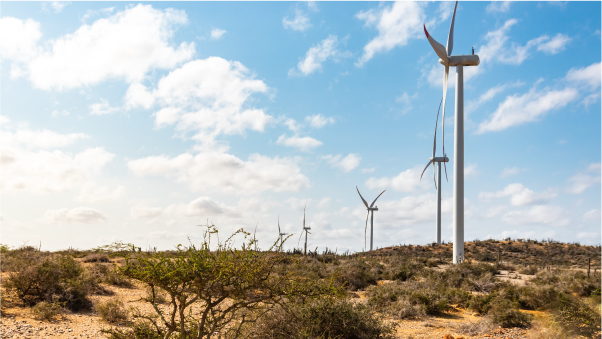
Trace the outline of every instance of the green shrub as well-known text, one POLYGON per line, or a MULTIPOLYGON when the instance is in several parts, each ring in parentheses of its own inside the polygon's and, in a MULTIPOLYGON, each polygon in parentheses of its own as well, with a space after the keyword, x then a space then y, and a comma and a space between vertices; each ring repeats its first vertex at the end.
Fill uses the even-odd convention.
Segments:
POLYGON ((368 263, 362 259, 351 259, 353 260, 348 260, 342 263, 334 270, 338 284, 344 284, 345 288, 352 291, 363 289, 370 285, 375 285, 379 274, 380 274, 382 269, 380 264, 368 263))
POLYGON ((518 327, 524 328, 528 327, 531 323, 533 316, 530 314, 522 312, 518 309, 518 303, 498 297, 492 303, 492 305, 487 314, 491 319, 494 324, 505 328, 518 327))
POLYGON ((92 279, 98 283, 100 282, 115 286, 130 288, 134 286, 129 278, 125 276, 117 269, 116 265, 109 265, 96 263, 91 266, 87 268, 89 274, 92 279))
POLYGON ((108 300, 105 302, 97 302, 93 305, 96 311, 103 320, 111 323, 115 323, 129 320, 129 314, 128 310, 124 306, 124 304, 121 300, 113 298, 108 300))
POLYGON ((331 298, 323 298, 303 303, 286 303, 284 308, 278 308, 260 319, 254 327, 248 329, 249 333, 248 338, 295 339, 345 339, 392 338, 392 327, 382 322, 366 305, 351 303, 345 300, 339 300, 331 298))
POLYGON ((65 303, 65 307, 73 311, 91 308, 91 302, 86 297, 94 287, 94 283, 85 275, 82 266, 70 256, 54 255, 38 261, 27 258, 18 258, 14 263, 15 271, 11 272, 6 280, 6 287, 16 292, 17 297, 29 305, 34 305, 42 301, 65 303))
POLYGON ((592 339, 595 335, 599 336, 601 329, 601 318, 600 307, 589 304, 586 300, 564 295, 560 299, 560 306, 558 310, 557 318, 561 325, 566 328, 575 333, 592 339))
POLYGON ((63 307, 62 303, 55 302, 53 303, 42 301, 33 306, 31 310, 33 317, 39 320, 45 320, 49 321, 52 320, 59 315, 63 307))

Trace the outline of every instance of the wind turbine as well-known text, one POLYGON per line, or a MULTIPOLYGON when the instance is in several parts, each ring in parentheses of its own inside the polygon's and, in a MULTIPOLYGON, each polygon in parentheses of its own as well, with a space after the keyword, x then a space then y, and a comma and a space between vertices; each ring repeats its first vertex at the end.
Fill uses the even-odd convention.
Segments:
MULTIPOLYGON (((454 163, 453 183, 454 187, 453 196, 454 205, 453 212, 453 263, 464 262, 464 119, 463 66, 478 66, 480 62, 478 55, 462 55, 452 56, 454 23, 457 6, 456 2, 450 28, 448 37, 447 48, 442 45, 432 38, 424 25, 424 29, 426 36, 436 53, 440 58, 439 62, 444 66, 443 91, 443 140, 444 140, 445 107, 449 68, 451 66, 456 66, 456 88, 455 111, 454 154, 455 158, 454 163)), ((444 143, 443 141, 443 153, 445 154, 444 143)))
POLYGON ((305 226, 305 213, 306 205, 304 208, 304 215, 302 232, 301 233, 298 242, 298 244, 300 240, 302 235, 303 235, 303 232, 305 232, 305 238, 304 251, 304 255, 306 255, 307 245, 307 234, 311 232, 308 231, 312 229, 311 228, 305 226))
POLYGON ((279 239, 280 243, 279 250, 281 249, 283 242, 283 236, 288 235, 288 233, 285 233, 281 232, 280 226, 279 223, 279 215, 278 218, 278 223, 279 239))
POLYGON ((378 207, 373 207, 376 201, 386 190, 385 190, 378 195, 374 200, 370 206, 368 206, 368 205, 365 199, 364 199, 356 185, 356 189, 368 211, 366 222, 365 233, 365 247, 363 248, 366 248, 366 234, 368 217, 370 216, 370 212, 372 212, 371 221, 371 236, 370 247, 370 251, 372 251, 373 247, 373 213, 374 211, 378 211, 378 207))
POLYGON ((449 161, 444 152, 443 157, 435 157, 436 149, 436 140, 438 120, 439 115, 443 99, 441 100, 437 116, 436 125, 434 136, 434 139, 432 156, 423 171, 421 175, 421 180, 424 173, 431 163, 433 164, 433 174, 435 183, 435 187, 437 191, 436 218, 436 232, 437 244, 440 245, 441 243, 441 163, 443 162, 445 168, 446 178, 447 180, 447 173, 445 163, 449 161), (437 179, 435 182, 435 163, 437 163, 437 179))

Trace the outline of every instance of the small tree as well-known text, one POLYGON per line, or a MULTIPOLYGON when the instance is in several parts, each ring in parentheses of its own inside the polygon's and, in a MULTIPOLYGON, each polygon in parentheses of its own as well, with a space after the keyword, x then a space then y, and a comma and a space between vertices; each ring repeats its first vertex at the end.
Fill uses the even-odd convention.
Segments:
MULTIPOLYGON (((239 248, 233 248, 233 240, 235 236, 242 236, 247 240, 250 234, 239 229, 223 243, 219 243, 217 250, 211 251, 208 246, 207 238, 209 234, 216 233, 216 229, 210 227, 205 234, 205 241, 199 250, 193 245, 186 247, 179 245, 176 252, 169 255, 165 253, 143 253, 126 256, 126 264, 122 271, 125 275, 146 285, 149 289, 149 296, 144 300, 151 304, 155 312, 154 316, 139 314, 135 316, 150 323, 157 333, 166 339, 178 332, 180 339, 193 338, 208 338, 217 333, 232 338, 241 337, 243 325, 255 321, 274 306, 288 300, 315 296, 336 294, 341 289, 334 285, 333 281, 317 281, 287 274, 277 273, 277 266, 290 259, 283 254, 271 251, 277 244, 272 245, 269 251, 259 252, 252 250, 253 239, 239 248), (168 307, 160 305, 158 295, 162 290, 168 294, 168 307)), ((297 265, 299 262, 292 262, 287 265, 297 265)), ((112 331, 111 334, 124 334, 112 331)))

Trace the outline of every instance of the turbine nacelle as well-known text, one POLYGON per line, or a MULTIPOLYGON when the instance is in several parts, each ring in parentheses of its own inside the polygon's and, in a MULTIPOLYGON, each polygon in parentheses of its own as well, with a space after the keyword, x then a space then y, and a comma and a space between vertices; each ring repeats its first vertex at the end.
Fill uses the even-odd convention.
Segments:
POLYGON ((480 64, 480 60, 478 55, 459 55, 455 56, 450 56, 447 60, 439 59, 439 63, 445 66, 477 66, 480 64))
POLYGON ((449 162, 449 158, 447 157, 432 157, 431 156, 430 161, 435 162, 449 162))

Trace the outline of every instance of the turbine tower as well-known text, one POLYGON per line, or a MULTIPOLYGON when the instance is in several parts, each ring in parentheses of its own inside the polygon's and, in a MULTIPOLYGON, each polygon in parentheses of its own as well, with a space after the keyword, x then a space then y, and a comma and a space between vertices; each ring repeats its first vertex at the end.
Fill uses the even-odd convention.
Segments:
POLYGON ((457 6, 456 2, 450 28, 448 37, 447 48, 442 45, 432 38, 424 25, 424 29, 426 36, 436 53, 440 58, 439 62, 444 66, 443 89, 443 121, 442 126, 443 136, 443 152, 445 155, 444 140, 445 105, 449 70, 450 66, 456 66, 456 87, 455 110, 454 154, 454 162, 453 185, 454 186, 453 197, 454 204, 453 211, 453 263, 464 262, 464 114, 463 71, 463 66, 478 66, 480 62, 478 55, 460 55, 452 56, 454 23, 457 6))
POLYGON ((370 251, 374 250, 373 249, 373 213, 374 211, 378 211, 378 207, 374 206, 374 205, 376 201, 386 190, 385 190, 378 195, 374 200, 370 206, 368 206, 368 205, 365 199, 364 199, 356 185, 356 189, 368 211, 367 213, 365 232, 365 245, 364 250, 366 247, 366 237, 367 225, 368 217, 370 216, 370 212, 372 212, 371 219, 371 232, 370 251))
POLYGON ((306 205, 304 208, 304 215, 302 231, 299 238, 298 243, 298 245, 300 240, 303 233, 304 232, 305 232, 305 236, 304 251, 304 255, 306 255, 307 245, 307 233, 312 234, 308 231, 312 229, 311 228, 305 226, 305 213, 306 205))
POLYGON ((440 245, 441 243, 441 163, 443 162, 445 168, 446 178, 447 181, 447 173, 445 163, 449 161, 449 160, 444 153, 442 157, 435 157, 436 147, 438 119, 441 107, 442 102, 441 100, 438 112, 436 122, 436 126, 434 135, 434 139, 432 156, 423 171, 421 175, 421 180, 424 173, 431 163, 433 164, 433 174, 435 183, 435 187, 437 191, 436 216, 436 234, 437 244, 440 245), (437 178, 435 181, 435 163, 437 163, 437 178))

